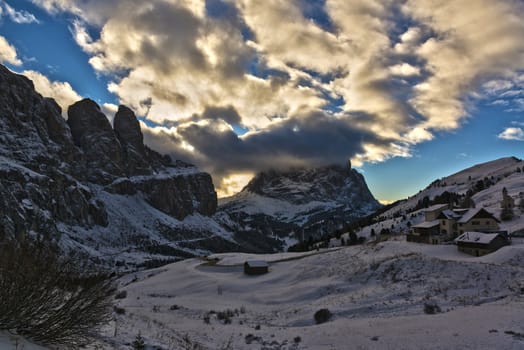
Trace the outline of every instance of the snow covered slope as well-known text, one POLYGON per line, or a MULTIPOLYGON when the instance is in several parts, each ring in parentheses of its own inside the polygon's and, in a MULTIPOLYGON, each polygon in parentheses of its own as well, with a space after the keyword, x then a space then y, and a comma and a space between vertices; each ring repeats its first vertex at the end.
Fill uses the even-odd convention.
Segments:
POLYGON ((127 291, 127 298, 117 301, 126 314, 118 315, 113 323, 106 327, 105 348, 123 349, 140 333, 148 344, 164 349, 181 348, 184 343, 200 344, 203 349, 219 349, 230 343, 229 349, 341 349, 523 349, 524 340, 524 244, 517 242, 490 255, 478 258, 459 253, 455 246, 434 246, 396 241, 348 247, 311 254, 260 255, 252 256, 229 254, 212 256, 220 260, 215 264, 195 259, 190 259, 147 272, 122 278, 120 289, 127 291), (241 264, 248 258, 270 261, 270 273, 260 276, 243 275, 241 264), (325 323, 316 325, 313 316, 316 310, 328 308, 333 316, 325 323))
POLYGON ((369 236, 372 228, 377 234, 383 229, 388 229, 394 232, 407 232, 408 224, 415 225, 424 220, 423 210, 425 202, 431 204, 438 196, 442 197, 440 203, 447 203, 445 198, 446 192, 455 195, 454 206, 465 206, 470 205, 472 200, 476 208, 483 207, 499 218, 502 210, 500 204, 502 197, 502 191, 505 187, 509 195, 513 198, 517 207, 514 210, 514 219, 507 221, 502 221, 500 225, 502 229, 512 233, 524 232, 524 214, 518 206, 524 197, 524 161, 514 157, 507 157, 476 165, 444 178, 436 180, 426 188, 415 195, 404 200, 378 216, 375 224, 363 228, 358 235, 369 236), (468 204, 468 196, 471 200, 468 204))

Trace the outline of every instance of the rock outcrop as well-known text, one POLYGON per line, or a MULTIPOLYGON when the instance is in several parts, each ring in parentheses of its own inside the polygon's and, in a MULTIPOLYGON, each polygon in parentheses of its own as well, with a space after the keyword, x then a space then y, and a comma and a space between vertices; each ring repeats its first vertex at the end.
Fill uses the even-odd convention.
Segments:
MULTIPOLYGON (((194 249, 199 249, 198 239, 206 246, 206 239, 219 240, 215 235, 217 224, 209 217, 216 212, 217 196, 210 176, 191 165, 181 162, 172 162, 168 156, 163 156, 145 146, 139 122, 133 112, 125 106, 120 107, 114 119, 115 129, 93 100, 85 99, 69 106, 67 123, 62 117, 60 108, 53 99, 44 98, 36 92, 31 81, 0 66, 0 237, 20 237, 28 235, 37 235, 66 242, 69 248, 76 245, 90 249, 129 249, 174 257, 189 256, 194 249), (177 243, 177 239, 192 240, 191 251, 177 243), (198 219, 185 224, 184 219, 192 215, 200 215, 198 219)), ((236 243, 230 242, 222 245, 235 250, 236 243)))
POLYGON ((75 103, 69 107, 67 124, 69 125, 75 145, 79 147, 83 152, 85 157, 88 181, 107 184, 116 178, 124 176, 122 148, 107 118, 101 111, 99 106, 93 101, 89 99, 85 99, 75 103))
POLYGON ((334 165, 313 169, 302 169, 286 171, 269 171, 260 173, 254 177, 240 193, 232 197, 222 200, 217 216, 221 218, 225 226, 233 222, 232 229, 247 232, 300 240, 311 238, 319 239, 323 234, 330 234, 352 221, 372 213, 381 206, 370 192, 362 175, 347 166, 334 165))
POLYGON ((124 163, 126 167, 126 170, 129 175, 144 175, 152 173, 150 162, 147 159, 146 149, 143 142, 143 135, 140 128, 140 125, 133 111, 127 107, 121 105, 115 115, 114 122, 114 129, 117 137, 123 148, 124 163))

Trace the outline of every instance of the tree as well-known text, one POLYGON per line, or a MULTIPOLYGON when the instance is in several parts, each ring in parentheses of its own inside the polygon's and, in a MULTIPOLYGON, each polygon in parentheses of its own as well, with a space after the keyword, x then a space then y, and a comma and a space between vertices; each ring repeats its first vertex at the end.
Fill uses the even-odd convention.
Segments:
POLYGON ((0 330, 10 330, 44 344, 54 344, 74 348, 90 342, 96 329, 110 320, 112 309, 112 294, 114 290, 112 279, 109 274, 95 271, 86 263, 78 258, 64 257, 56 247, 26 239, 22 241, 8 240, 0 241, 0 324, 0 330))
POLYGON ((144 350, 145 348, 145 343, 143 338, 139 332, 136 337, 132 344, 133 349, 136 350, 144 350))
POLYGON ((358 237, 356 233, 352 231, 349 234, 349 245, 354 245, 358 244, 358 237))
POLYGON ((500 219, 503 221, 509 221, 513 219, 514 215, 513 209, 511 208, 503 208, 500 215, 500 219))

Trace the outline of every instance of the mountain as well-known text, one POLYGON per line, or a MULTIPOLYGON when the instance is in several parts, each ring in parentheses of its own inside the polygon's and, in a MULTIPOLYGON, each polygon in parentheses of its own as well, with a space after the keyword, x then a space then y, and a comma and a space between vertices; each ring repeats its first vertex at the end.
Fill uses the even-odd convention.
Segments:
POLYGON ((198 253, 238 250, 242 247, 234 241, 231 233, 223 229, 211 217, 217 209, 217 197, 210 175, 200 171, 194 166, 161 155, 144 145, 139 123, 132 111, 121 105, 115 115, 113 128, 94 100, 84 99, 69 107, 67 121, 63 119, 60 108, 55 101, 39 95, 30 80, 1 66, 0 71, 0 237, 23 237, 29 235, 57 241, 66 249, 82 251, 102 261, 121 265, 127 262, 142 263, 149 260, 188 257, 198 253))
POLYGON ((0 66, 0 239, 27 236, 57 241, 65 250, 80 251, 103 263, 121 266, 152 265, 162 261, 227 251, 270 252, 281 250, 298 240, 329 233, 354 219, 372 212, 380 206, 370 193, 362 176, 348 167, 336 166, 280 172, 270 171, 259 174, 238 195, 221 201, 219 210, 216 192, 210 175, 189 164, 161 155, 144 144, 140 124, 132 110, 125 106, 119 106, 112 125, 96 103, 89 99, 80 100, 68 108, 66 121, 56 102, 37 93, 29 79, 0 66))
MULTIPOLYGON (((445 204, 449 203, 457 207, 484 207, 498 218, 500 218, 502 210, 500 205, 503 189, 506 188, 508 194, 518 206, 524 198, 524 161, 515 157, 507 157, 475 165, 451 175, 434 181, 424 189, 412 196, 393 205, 388 209, 374 218, 375 223, 362 229, 359 235, 368 237, 372 229, 377 233, 384 229, 399 233, 408 231, 408 223, 414 225, 424 220, 424 208, 433 204, 445 204)), ((524 233, 524 216, 519 208, 514 208, 515 217, 511 220, 503 220, 500 225, 501 229, 506 230, 511 233, 524 233)))
POLYGON ((253 178, 241 192, 233 196, 220 200, 218 213, 214 216, 225 226, 234 231, 280 238, 286 240, 288 244, 301 240, 316 238, 339 229, 349 222, 372 213, 381 206, 370 192, 362 175, 348 166, 333 165, 311 169, 298 169, 287 171, 269 171, 260 173, 253 178))

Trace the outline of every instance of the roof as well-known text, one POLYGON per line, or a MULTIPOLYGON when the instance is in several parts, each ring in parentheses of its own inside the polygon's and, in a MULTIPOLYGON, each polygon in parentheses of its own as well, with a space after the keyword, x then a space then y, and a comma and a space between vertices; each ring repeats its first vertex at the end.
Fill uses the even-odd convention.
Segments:
POLYGON ((469 210, 457 221, 460 223, 466 223, 468 222, 481 212, 483 212, 489 216, 489 217, 495 219, 498 223, 499 221, 492 214, 483 208, 473 208, 469 210))
POLYGON ((427 212, 433 211, 441 209, 445 207, 448 207, 448 204, 435 204, 425 209, 424 211, 427 212))
POLYGON ((447 209, 443 211, 442 211, 438 218, 441 219, 458 219, 462 216, 461 215, 452 210, 448 209, 447 209))
POLYGON ((488 244, 492 242, 498 235, 499 237, 499 233, 491 233, 471 232, 466 232, 461 235, 455 240, 456 242, 469 243, 477 243, 488 244))
POLYGON ((437 226, 439 226, 439 220, 434 220, 432 221, 426 221, 419 223, 421 224, 413 225, 412 228, 431 228, 437 226))
POLYGON ((249 260, 244 263, 251 267, 268 267, 268 263, 266 261, 256 260, 249 260))

